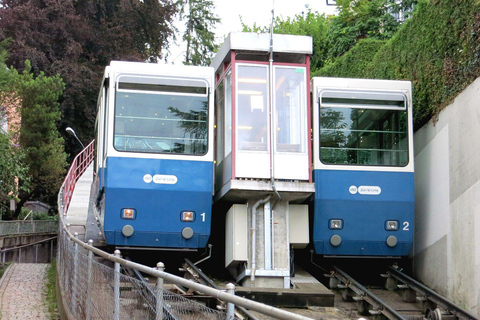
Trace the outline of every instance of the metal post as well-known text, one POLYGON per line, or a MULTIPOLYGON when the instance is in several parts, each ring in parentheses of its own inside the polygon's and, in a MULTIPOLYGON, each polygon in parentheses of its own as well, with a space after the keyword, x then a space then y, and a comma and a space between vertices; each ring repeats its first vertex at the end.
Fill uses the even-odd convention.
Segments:
MULTIPOLYGON (((119 320, 120 318, 119 316, 120 310, 120 263, 116 262, 115 262, 114 281, 114 297, 115 305, 114 316, 114 320, 119 320)), ((121 256, 120 250, 115 250, 114 253, 115 257, 120 258, 121 256)))
POLYGON ((21 248, 19 248, 18 260, 20 264, 21 262, 21 248))
POLYGON ((38 243, 36 246, 35 244, 35 263, 38 263, 38 245, 39 247, 38 243))
POLYGON ((73 241, 65 236, 65 242, 64 246, 65 246, 63 254, 63 259, 61 259, 64 268, 59 269, 63 270, 64 278, 63 276, 65 292, 70 292, 69 289, 69 278, 68 273, 71 271, 65 268, 65 264, 68 263, 68 258, 72 256, 69 255, 70 251, 70 242, 73 241))
MULTIPOLYGON (((162 320, 163 318, 163 285, 164 281, 163 278, 159 277, 157 278, 156 293, 156 320, 162 320)), ((165 268, 164 263, 158 261, 157 266, 157 270, 163 272, 165 268)))
POLYGON ((271 219, 271 205, 270 201, 264 204, 264 230, 265 252, 265 270, 272 270, 272 241, 271 224, 272 226, 271 219))
MULTIPOLYGON (((229 302, 228 304, 227 302, 227 320, 233 320, 235 316, 234 315, 235 304, 229 302)), ((226 291, 228 294, 235 295, 235 285, 231 283, 228 283, 226 286, 226 291)))
MULTIPOLYGON (((88 252, 88 258, 87 279, 87 295, 85 301, 86 299, 86 320, 90 320, 90 310, 92 291, 92 271, 93 253, 90 249, 88 252)), ((91 239, 89 240, 88 241, 88 245, 93 248, 93 240, 91 239)))
MULTIPOLYGON (((73 274, 72 295, 72 300, 73 310, 72 310, 74 314, 77 307, 76 294, 77 287, 78 285, 77 281, 78 277, 77 275, 78 265, 78 243, 74 242, 74 253, 73 270, 73 274)), ((74 236, 77 240, 78 238, 78 233, 76 232, 75 231, 74 236)))

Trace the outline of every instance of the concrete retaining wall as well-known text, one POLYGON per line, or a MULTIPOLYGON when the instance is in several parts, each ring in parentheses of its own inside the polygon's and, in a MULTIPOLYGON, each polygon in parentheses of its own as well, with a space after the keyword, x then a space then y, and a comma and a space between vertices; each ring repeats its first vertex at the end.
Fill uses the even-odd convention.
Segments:
POLYGON ((414 268, 415 276, 436 291, 452 300, 459 306, 480 317, 480 77, 456 98, 454 102, 440 113, 436 122, 431 121, 415 133, 415 203, 416 221, 414 268))

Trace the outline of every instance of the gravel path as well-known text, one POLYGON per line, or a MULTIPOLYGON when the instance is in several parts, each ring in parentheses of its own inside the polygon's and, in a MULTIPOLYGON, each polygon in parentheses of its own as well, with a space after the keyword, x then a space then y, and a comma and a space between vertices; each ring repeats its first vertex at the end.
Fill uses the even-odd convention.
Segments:
POLYGON ((5 320, 14 320, 41 319, 50 320, 51 316, 46 305, 46 274, 50 264, 30 264, 26 263, 20 264, 14 263, 8 268, 0 282, 0 319, 5 320))

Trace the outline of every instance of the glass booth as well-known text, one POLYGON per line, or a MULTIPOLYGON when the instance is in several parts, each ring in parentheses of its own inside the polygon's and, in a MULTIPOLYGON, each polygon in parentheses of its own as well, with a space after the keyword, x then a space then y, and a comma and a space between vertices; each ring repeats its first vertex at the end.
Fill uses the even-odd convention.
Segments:
POLYGON ((311 182, 310 113, 309 55, 312 51, 311 38, 305 36, 273 35, 273 61, 270 61, 270 35, 250 33, 230 33, 214 60, 212 64, 216 71, 216 186, 217 190, 231 180, 240 179, 272 179, 284 181, 300 181, 311 182))

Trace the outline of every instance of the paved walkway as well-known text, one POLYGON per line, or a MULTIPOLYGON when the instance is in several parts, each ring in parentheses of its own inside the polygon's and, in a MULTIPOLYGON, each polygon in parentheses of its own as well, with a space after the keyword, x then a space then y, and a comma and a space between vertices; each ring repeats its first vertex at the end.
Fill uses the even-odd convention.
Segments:
POLYGON ((8 269, 5 273, 1 281, 0 290, 0 319, 5 320, 16 320, 41 319, 50 320, 51 318, 46 302, 46 274, 50 264, 30 264, 24 263, 20 264, 14 263, 8 269))

